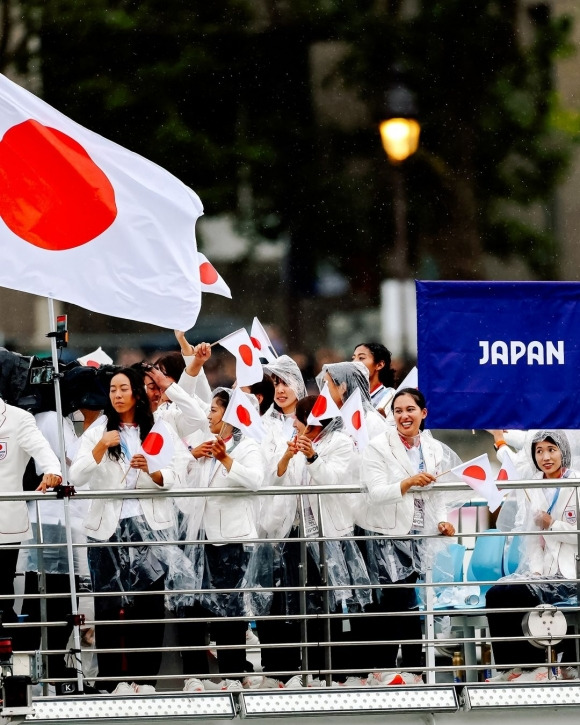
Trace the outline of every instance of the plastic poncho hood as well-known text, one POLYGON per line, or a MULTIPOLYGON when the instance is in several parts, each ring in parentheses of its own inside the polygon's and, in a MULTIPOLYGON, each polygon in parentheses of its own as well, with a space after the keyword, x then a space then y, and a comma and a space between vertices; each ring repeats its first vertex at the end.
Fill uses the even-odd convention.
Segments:
POLYGON ((281 355, 274 362, 263 365, 264 372, 269 375, 280 378, 285 384, 291 388, 299 400, 305 397, 307 393, 301 372, 296 362, 287 355, 281 355))
POLYGON ((562 468, 569 469, 571 465, 571 451, 569 441, 566 433, 562 430, 539 430, 532 438, 530 450, 530 455, 534 466, 537 470, 541 470, 536 461, 535 454, 535 444, 550 438, 561 451, 562 457, 562 468))

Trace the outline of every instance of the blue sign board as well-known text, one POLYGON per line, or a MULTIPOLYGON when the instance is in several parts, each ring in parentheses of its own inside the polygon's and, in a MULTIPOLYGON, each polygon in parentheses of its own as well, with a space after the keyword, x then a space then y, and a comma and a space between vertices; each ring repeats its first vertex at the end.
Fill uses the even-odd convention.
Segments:
POLYGON ((426 397, 429 411, 428 423, 430 428, 464 429, 493 429, 580 428, 580 282, 429 282, 417 281, 418 357, 419 387, 426 397))

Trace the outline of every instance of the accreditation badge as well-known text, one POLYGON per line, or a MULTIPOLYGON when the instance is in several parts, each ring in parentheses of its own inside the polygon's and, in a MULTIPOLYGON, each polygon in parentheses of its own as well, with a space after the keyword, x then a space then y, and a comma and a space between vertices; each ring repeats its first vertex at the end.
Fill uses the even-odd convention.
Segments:
POLYGON ((564 513, 564 520, 569 523, 573 524, 577 524, 577 515, 575 507, 571 506, 572 507, 566 507, 564 513))
POLYGON ((5 459, 7 455, 7 441, 1 441, 0 439, 0 461, 5 459))

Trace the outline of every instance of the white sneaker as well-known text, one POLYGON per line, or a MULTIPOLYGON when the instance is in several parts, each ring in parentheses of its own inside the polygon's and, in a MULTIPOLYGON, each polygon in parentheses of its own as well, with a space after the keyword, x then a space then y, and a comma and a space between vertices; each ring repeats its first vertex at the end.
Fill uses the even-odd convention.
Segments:
POLYGON ((319 688, 326 687, 327 685, 326 680, 324 679, 318 678, 314 679, 310 679, 309 675, 309 680, 308 687, 319 688))
POLYGON ((397 672, 388 671, 386 672, 375 672, 369 673, 367 680, 367 686, 374 687, 389 685, 404 685, 405 682, 401 674, 397 672))
POLYGON ((512 668, 512 669, 500 671, 498 674, 492 677, 486 678, 485 682, 511 682, 516 680, 520 680, 522 673, 521 668, 512 668))
POLYGON ((246 632, 246 644, 249 646, 256 646, 260 644, 259 638, 258 637, 251 628, 248 628, 246 632))
POLYGON ((112 694, 117 695, 134 695, 135 693, 134 685, 126 682, 119 682, 112 694))
POLYGON ((367 686, 367 678, 363 679, 359 677, 350 676, 346 678, 345 682, 340 682, 337 684, 341 687, 351 688, 352 687, 362 687, 367 686))
POLYGON ((544 682, 548 680, 548 667, 540 667, 532 670, 524 670, 521 675, 518 679, 518 682, 544 682))
POLYGON ((204 692, 205 690, 203 682, 197 678, 190 678, 185 681, 183 689, 184 692, 204 692))
POLYGON ((285 689, 298 689, 304 687, 302 679, 302 675, 295 675, 287 681, 284 685, 285 689))
POLYGON ((265 676, 255 675, 245 677, 242 683, 245 690, 246 689, 280 689, 284 688, 284 684, 279 680, 265 676))
POLYGON ((424 681, 422 675, 418 673, 401 672, 401 676, 405 684, 410 685, 423 685, 424 681))
POLYGON ((221 690, 232 691, 239 691, 243 689, 243 686, 241 680, 223 679, 221 690))
POLYGON ((138 685, 132 682, 132 686, 136 694, 149 694, 157 692, 153 685, 146 684, 138 685))

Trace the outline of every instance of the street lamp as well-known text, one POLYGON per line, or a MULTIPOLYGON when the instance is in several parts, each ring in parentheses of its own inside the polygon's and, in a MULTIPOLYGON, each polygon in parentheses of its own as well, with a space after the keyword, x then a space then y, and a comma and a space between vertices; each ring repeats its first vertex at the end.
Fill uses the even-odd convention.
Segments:
POLYGON ((418 112, 415 94, 405 85, 401 68, 396 65, 392 70, 390 83, 385 94, 384 117, 379 126, 382 144, 390 163, 390 179, 393 197, 393 213, 394 233, 393 246, 389 262, 390 275, 395 279, 385 281, 382 288, 383 306, 390 319, 384 322, 384 335, 393 337, 390 347, 400 350, 399 354, 406 360, 410 351, 408 314, 410 278, 407 227, 407 200, 402 163, 417 151, 421 129, 418 120, 418 112))

